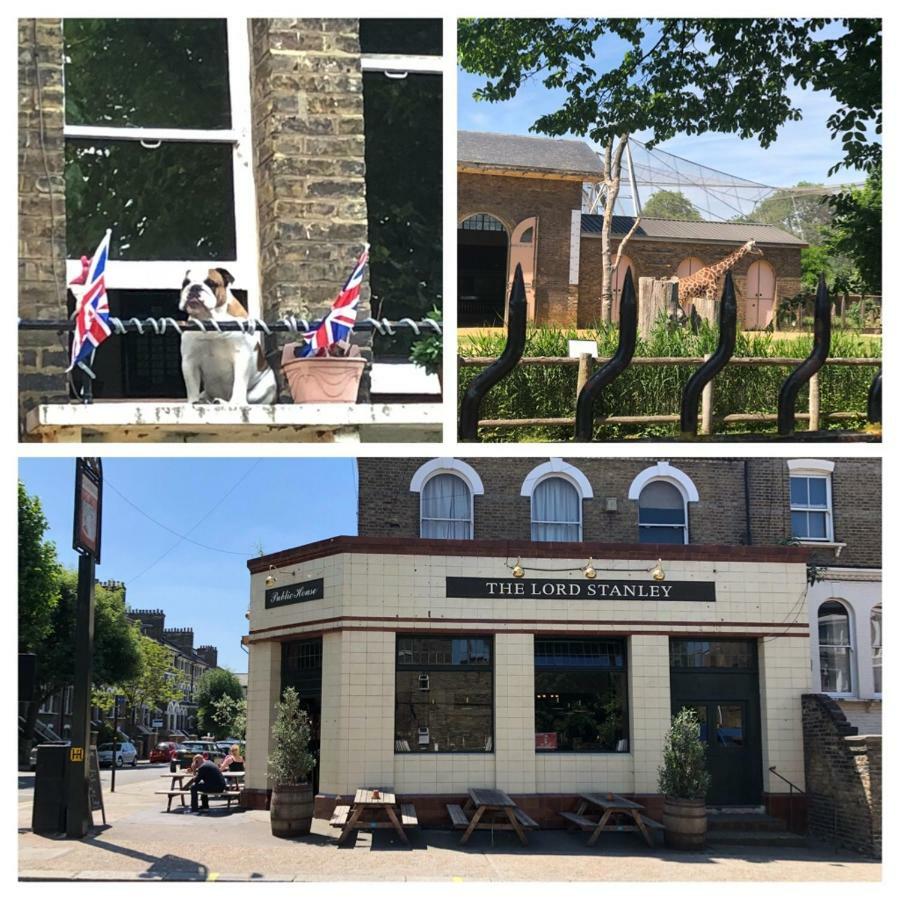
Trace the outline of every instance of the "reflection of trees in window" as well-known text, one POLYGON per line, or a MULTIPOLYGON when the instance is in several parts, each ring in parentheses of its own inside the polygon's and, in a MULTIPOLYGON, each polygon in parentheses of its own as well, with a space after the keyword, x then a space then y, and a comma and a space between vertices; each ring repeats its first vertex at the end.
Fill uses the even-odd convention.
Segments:
POLYGON ((71 125, 131 126, 200 129, 229 128, 231 123, 228 77, 228 56, 225 20, 186 19, 65 19, 64 30, 66 122, 71 125))
MULTIPOLYGON (((440 75, 410 73, 404 78, 391 78, 380 72, 365 72, 363 77, 365 130, 366 190, 370 252, 371 305, 374 317, 420 317, 442 302, 442 90, 440 75)), ((409 342, 411 334, 399 339, 377 339, 381 351, 403 352, 402 341, 409 342)))

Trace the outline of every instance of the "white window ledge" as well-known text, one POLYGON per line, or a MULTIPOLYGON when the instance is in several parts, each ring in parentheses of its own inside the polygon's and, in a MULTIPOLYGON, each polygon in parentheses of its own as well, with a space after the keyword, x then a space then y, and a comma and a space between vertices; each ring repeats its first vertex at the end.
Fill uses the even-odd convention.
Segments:
POLYGON ((840 557, 842 551, 847 546, 846 542, 821 541, 805 540, 797 540, 796 545, 804 547, 826 549, 830 549, 834 551, 834 555, 836 559, 840 557))
POLYGON ((443 410, 440 403, 398 404, 292 404, 260 405, 191 404, 175 401, 114 401, 89 404, 43 404, 29 411, 26 418, 25 440, 41 442, 183 441, 286 441, 290 442, 423 441, 441 441, 443 410))

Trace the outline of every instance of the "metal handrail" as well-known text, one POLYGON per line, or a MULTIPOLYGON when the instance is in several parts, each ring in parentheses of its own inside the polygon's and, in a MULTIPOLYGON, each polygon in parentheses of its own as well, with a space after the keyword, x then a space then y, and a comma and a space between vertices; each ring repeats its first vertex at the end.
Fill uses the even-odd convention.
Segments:
POLYGON ((788 779, 778 772, 775 766, 772 766, 768 768, 770 772, 778 777, 792 788, 802 795, 805 795, 805 791, 794 784, 788 779))
POLYGON ((794 831, 794 793, 795 789, 801 795, 805 795, 805 791, 786 778, 777 771, 775 766, 769 766, 769 772, 776 776, 789 785, 789 795, 788 818, 788 831, 794 831))

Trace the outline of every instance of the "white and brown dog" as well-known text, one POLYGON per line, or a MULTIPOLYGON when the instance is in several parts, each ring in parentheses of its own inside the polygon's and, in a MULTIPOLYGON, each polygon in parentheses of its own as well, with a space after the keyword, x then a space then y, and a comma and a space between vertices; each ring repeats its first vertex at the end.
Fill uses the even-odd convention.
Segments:
MULTIPOLYGON (((184 331, 181 338, 182 369, 189 403, 224 402, 232 404, 274 403, 277 395, 277 385, 274 373, 266 361, 260 333, 184 331)), ((228 288, 235 280, 226 269, 214 268, 205 273, 187 271, 182 286, 179 308, 194 319, 220 322, 246 320, 249 314, 228 288)))

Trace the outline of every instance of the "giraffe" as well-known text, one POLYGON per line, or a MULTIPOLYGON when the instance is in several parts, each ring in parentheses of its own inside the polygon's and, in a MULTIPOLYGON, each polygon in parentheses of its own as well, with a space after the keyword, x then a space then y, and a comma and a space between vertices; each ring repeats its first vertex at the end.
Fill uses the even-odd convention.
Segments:
POLYGON ((729 270, 745 255, 763 255, 761 250, 757 248, 755 240, 750 240, 739 248, 716 263, 702 268, 690 276, 681 279, 673 278, 678 285, 678 298, 679 304, 683 305, 704 295, 709 302, 718 300, 718 284, 720 276, 729 270))

